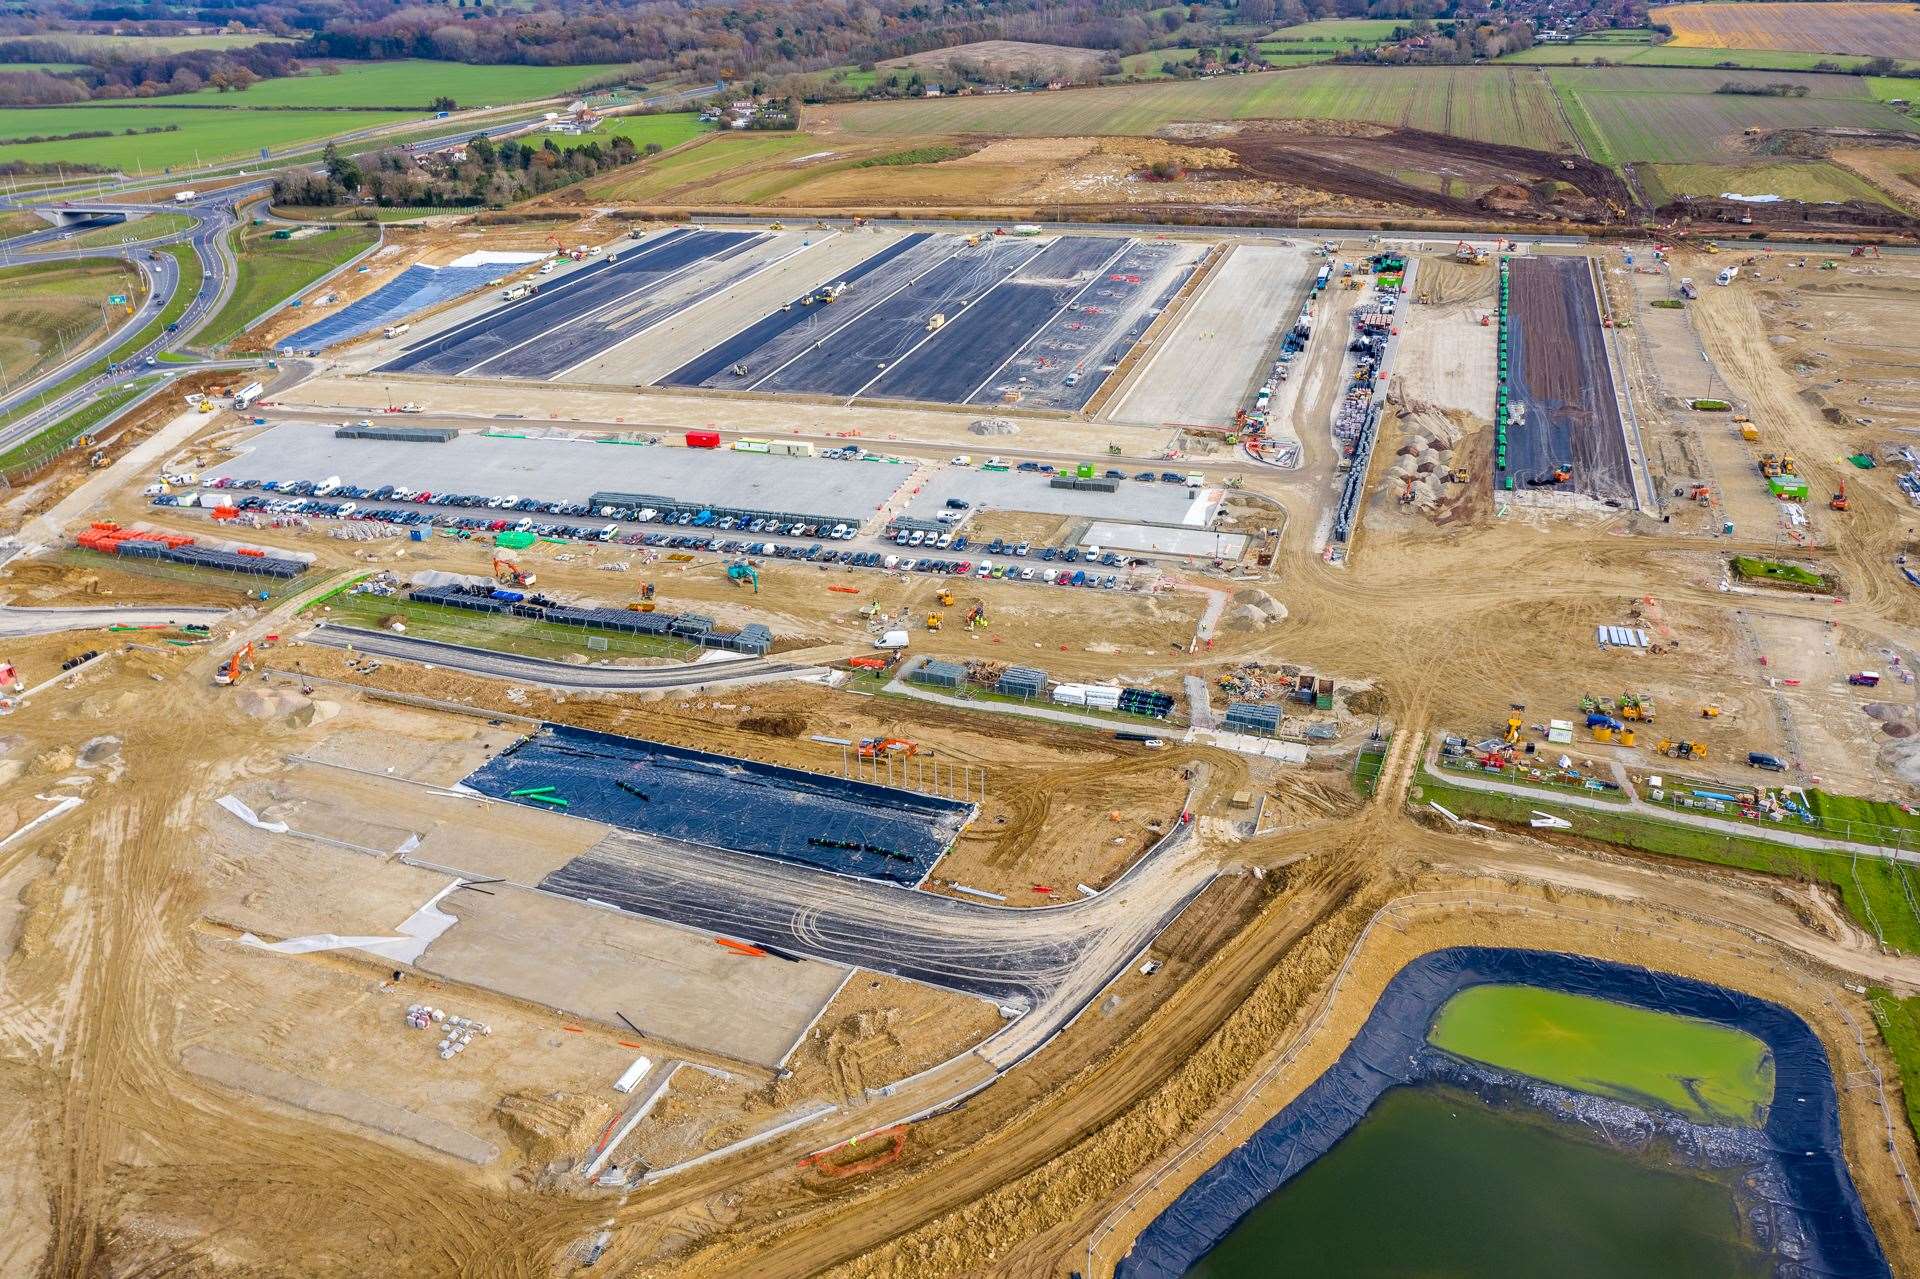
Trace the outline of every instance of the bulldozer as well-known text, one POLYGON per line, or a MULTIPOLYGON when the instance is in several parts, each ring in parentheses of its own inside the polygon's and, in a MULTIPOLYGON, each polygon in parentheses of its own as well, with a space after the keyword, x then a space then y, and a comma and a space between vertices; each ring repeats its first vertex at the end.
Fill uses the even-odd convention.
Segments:
POLYGON ((949 588, 942 587, 937 594, 938 602, 944 607, 952 607, 955 601, 954 592, 949 588))
POLYGON ((1706 759, 1708 755, 1708 747, 1702 742, 1683 740, 1671 740, 1662 738, 1657 744, 1655 749, 1662 754, 1677 759, 1706 759))
POLYGON ((1700 710, 1700 716, 1704 719, 1720 718, 1723 709, 1717 704, 1708 703, 1702 706, 1700 710))
POLYGON ((929 632, 936 632, 942 630, 943 614, 936 612, 929 612, 926 616, 925 622, 926 628, 929 632))

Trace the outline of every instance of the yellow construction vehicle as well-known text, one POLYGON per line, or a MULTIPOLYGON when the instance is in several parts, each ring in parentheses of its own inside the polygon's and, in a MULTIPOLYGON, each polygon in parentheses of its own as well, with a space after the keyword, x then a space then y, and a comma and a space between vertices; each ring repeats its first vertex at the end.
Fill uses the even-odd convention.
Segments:
POLYGON ((1619 700, 1619 713, 1622 719, 1649 722, 1653 721, 1655 706, 1651 699, 1642 695, 1630 694, 1623 694, 1619 700))
POLYGON ((1671 740, 1662 738, 1657 744, 1655 749, 1661 754, 1680 759, 1707 759, 1708 751, 1706 744, 1697 741, 1671 740))
POLYGON ((925 624, 928 631, 933 632, 941 630, 943 618, 943 614, 936 612, 929 612, 926 617, 925 624))
POLYGON ((937 594, 938 602, 944 607, 952 607, 954 603, 955 599, 954 595, 951 589, 942 587, 937 594))
POLYGON ((1508 745, 1519 743, 1523 723, 1522 719, 1516 716, 1508 718, 1505 735, 1505 740, 1508 745))
POLYGON ((1720 717, 1722 712, 1720 706, 1716 704, 1706 704, 1701 707, 1700 712, 1700 718, 1711 719, 1720 717))

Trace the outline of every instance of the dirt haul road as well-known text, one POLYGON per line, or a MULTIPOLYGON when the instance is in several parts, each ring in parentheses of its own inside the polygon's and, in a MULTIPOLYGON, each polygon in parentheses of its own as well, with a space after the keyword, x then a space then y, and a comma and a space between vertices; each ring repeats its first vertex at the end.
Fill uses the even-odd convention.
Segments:
MULTIPOLYGON (((1330 463, 1323 430, 1304 430, 1308 467, 1292 479, 1249 471, 1248 481, 1289 513, 1276 577, 1290 615, 1261 631, 1224 635, 1213 653, 1164 657, 1168 670, 1199 669, 1229 653, 1379 677, 1383 719, 1399 730, 1378 799, 1363 812, 1257 840, 1200 844, 1214 865, 1270 868, 1247 925, 1199 939, 1151 978, 1131 969, 1056 1041, 960 1107, 914 1126, 906 1158, 862 1176, 826 1183, 794 1168, 801 1155, 944 1099, 914 1087, 613 1200, 513 1184, 214 1087, 181 1067, 176 1001, 220 1001, 205 983, 204 854, 189 837, 194 806, 246 775, 275 768, 284 747, 245 722, 205 683, 213 654, 138 655, 104 677, 122 755, 116 779, 43 835, 0 852, 0 872, 21 871, 24 914, 0 994, 0 1112, 34 1117, 0 1186, 28 1265, 44 1274, 254 1273, 544 1276, 569 1270, 579 1245, 609 1223, 608 1273, 694 1275, 1060 1274, 1085 1265, 1085 1245, 1114 1204, 1217 1116, 1301 1029, 1368 917, 1400 895, 1440 891, 1506 894, 1530 908, 1529 944, 1606 947, 1633 961, 1686 965, 1684 944, 1634 938, 1651 924, 1699 944, 1737 934, 1768 958, 1727 979, 1793 1003, 1805 972, 1831 994, 1841 979, 1920 989, 1915 961, 1878 952, 1809 890, 1780 881, 1632 859, 1576 842, 1566 851, 1530 836, 1440 834, 1404 815, 1414 736, 1440 726, 1497 724, 1518 685, 1564 691, 1624 669, 1592 653, 1591 632, 1651 590, 1690 641, 1665 669, 1703 684, 1731 668, 1716 567, 1727 546, 1669 535, 1651 521, 1502 523, 1366 533, 1346 568, 1325 565, 1312 545, 1330 463), (1618 939, 1590 919, 1618 913, 1618 939)), ((1844 604, 1787 596, 1737 596, 1749 613, 1846 625, 1904 652, 1920 647, 1914 603, 1887 564, 1904 532, 1903 510, 1880 484, 1864 485, 1829 557, 1848 589, 1844 604)), ((1764 333, 1737 290, 1718 290, 1698 310, 1704 340, 1800 457, 1832 458, 1836 442, 1770 362, 1764 333)), ((1887 1205, 1898 1187, 1872 1153, 1870 1104, 1857 1090, 1843 1095, 1849 1144, 1877 1226, 1900 1271, 1914 1270, 1913 1233, 1887 1205)), ((10 719, 14 758, 31 759, 102 731, 106 711, 52 700, 10 719)), ((667 704, 634 709, 724 749, 753 747, 752 736, 667 704)), ((1498 941, 1520 936, 1496 915, 1464 934, 1498 941)), ((616 704, 581 702, 582 719, 624 715, 616 704)), ((1197 804, 1204 815, 1220 811, 1222 780, 1197 804)), ((1344 1023, 1330 1023, 1318 1050, 1337 1051, 1344 1023)), ((41 785, 71 772, 54 753, 41 785)))

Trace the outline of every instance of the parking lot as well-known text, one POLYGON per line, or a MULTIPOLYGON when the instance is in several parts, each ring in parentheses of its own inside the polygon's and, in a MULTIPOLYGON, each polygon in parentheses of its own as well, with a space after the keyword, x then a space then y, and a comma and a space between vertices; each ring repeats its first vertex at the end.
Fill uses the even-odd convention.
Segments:
POLYGON ((950 466, 930 475, 906 510, 909 517, 920 520, 935 520, 951 498, 969 503, 970 508, 1113 519, 1204 529, 1217 506, 1218 490, 1190 491, 1183 472, 1111 468, 1124 476, 1113 493, 1052 487, 1052 469, 995 471, 950 466))
POLYGON ((332 476, 361 487, 402 486, 418 491, 518 496, 581 503, 597 492, 612 491, 658 496, 662 504, 718 505, 738 509, 808 512, 860 525, 896 490, 910 472, 903 466, 710 450, 639 446, 566 438, 522 438, 467 431, 438 444, 338 438, 325 426, 283 423, 253 438, 242 457, 209 469, 211 478, 319 480, 332 476))

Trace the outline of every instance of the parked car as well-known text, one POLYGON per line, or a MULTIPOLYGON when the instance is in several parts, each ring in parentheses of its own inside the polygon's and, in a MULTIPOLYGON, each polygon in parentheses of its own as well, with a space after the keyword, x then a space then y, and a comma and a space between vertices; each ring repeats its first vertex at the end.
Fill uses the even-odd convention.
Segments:
POLYGON ((1774 755, 1765 752, 1753 751, 1748 753, 1747 762, 1751 766, 1770 771, 1782 772, 1786 771, 1787 765, 1774 755))

